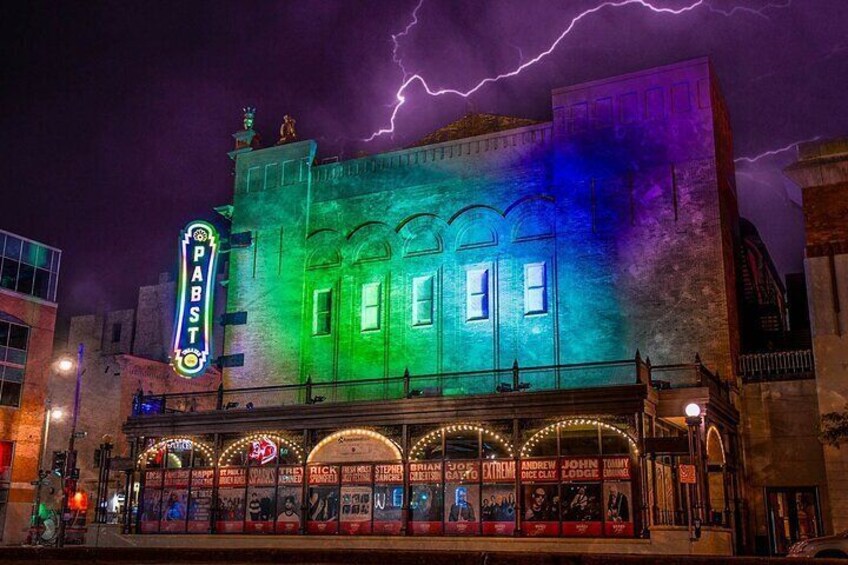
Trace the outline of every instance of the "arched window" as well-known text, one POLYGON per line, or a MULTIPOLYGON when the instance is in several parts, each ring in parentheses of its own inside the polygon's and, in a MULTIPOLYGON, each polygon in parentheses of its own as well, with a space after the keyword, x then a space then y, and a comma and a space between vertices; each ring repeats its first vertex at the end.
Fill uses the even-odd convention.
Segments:
POLYGON ((139 514, 139 526, 142 533, 167 532, 182 533, 188 531, 205 533, 209 531, 212 499, 214 452, 209 444, 190 437, 174 437, 161 440, 149 446, 138 457, 139 466, 144 469, 139 514))
POLYGON ((303 474, 303 450, 297 443, 281 435, 273 433, 254 433, 231 442, 223 450, 219 459, 218 478, 218 506, 216 510, 216 531, 230 533, 296 533, 300 530, 303 474))
POLYGON ((635 535, 634 514, 636 507, 633 498, 632 475, 633 459, 638 453, 635 439, 619 427, 604 421, 588 418, 571 418, 554 423, 535 432, 521 448, 521 474, 524 515, 523 530, 526 535, 585 537, 613 536, 628 537, 635 535))
POLYGON ((511 442, 498 432, 478 425, 456 424, 431 431, 419 439, 410 450, 409 479, 411 488, 410 509, 410 524, 413 534, 512 535, 515 524, 515 462, 511 442))

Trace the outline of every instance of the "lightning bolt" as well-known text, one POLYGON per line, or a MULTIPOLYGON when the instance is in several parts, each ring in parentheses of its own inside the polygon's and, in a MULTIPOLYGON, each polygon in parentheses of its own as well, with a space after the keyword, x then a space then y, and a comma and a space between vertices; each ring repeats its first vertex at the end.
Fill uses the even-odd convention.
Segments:
POLYGON ((403 61, 398 52, 400 47, 400 39, 407 36, 413 27, 418 24, 418 12, 422 6, 424 0, 420 0, 413 11, 411 17, 412 18, 403 31, 392 35, 393 48, 392 53, 393 62, 399 66, 403 73, 403 79, 405 80, 409 75, 404 65, 403 61))
POLYGON ((751 157, 741 157, 734 160, 735 163, 747 163, 752 164, 764 158, 777 155, 793 149, 800 144, 821 139, 821 136, 816 136, 811 138, 795 141, 783 147, 772 149, 751 157))
POLYGON ((402 83, 396 92, 388 126, 377 130, 361 141, 370 142, 385 134, 394 134, 398 113, 407 101, 406 92, 413 84, 418 83, 429 96, 436 97, 447 95, 454 95, 467 98, 488 84, 515 76, 552 54, 577 25, 581 21, 607 8, 619 8, 631 5, 635 5, 659 14, 680 15, 704 6, 712 12, 721 14, 728 17, 739 11, 754 13, 765 17, 763 13, 768 7, 784 8, 789 6, 792 0, 781 3, 770 3, 757 10, 746 7, 736 7, 728 11, 716 9, 704 0, 696 0, 680 8, 659 7, 646 0, 608 0, 575 16, 548 48, 529 60, 520 64, 512 70, 492 77, 484 78, 471 88, 465 91, 451 88, 432 88, 421 74, 409 74, 398 54, 399 39, 406 36, 418 22, 417 13, 424 0, 420 0, 412 15, 412 20, 401 33, 392 35, 393 47, 393 61, 400 67, 404 74, 402 83))

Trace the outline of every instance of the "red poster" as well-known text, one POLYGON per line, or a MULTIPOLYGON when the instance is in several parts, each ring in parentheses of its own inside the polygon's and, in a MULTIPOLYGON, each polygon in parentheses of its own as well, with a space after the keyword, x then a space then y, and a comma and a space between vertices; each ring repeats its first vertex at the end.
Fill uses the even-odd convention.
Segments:
POLYGON ((605 525, 605 532, 607 536, 614 537, 632 537, 635 535, 633 522, 607 522, 605 525))
POLYGON ((204 489, 213 487, 214 479, 214 469, 195 469, 191 471, 191 485, 192 489, 204 489))
POLYGON ((483 535, 500 536, 513 536, 515 529, 515 521, 511 522, 483 522, 482 526, 483 530, 483 535))
POLYGON ((442 521, 429 521, 425 522, 421 521, 412 521, 409 525, 413 534, 416 535, 438 535, 442 534, 442 521))
POLYGON ((603 459, 603 478, 606 480, 627 480, 631 479, 631 461, 629 457, 623 456, 625 457, 609 457, 603 459))
POLYGON ((310 534, 337 534, 339 525, 337 521, 327 522, 323 522, 309 521, 307 524, 307 532, 310 534))
POLYGON ((218 469, 219 483, 219 488, 242 487, 246 486, 246 469, 238 467, 223 467, 218 469))
POLYGON ((585 481, 596 481, 601 479, 600 460, 595 458, 563 457, 560 462, 561 468, 561 478, 562 482, 585 481))
POLYGON ((249 468, 248 479, 248 484, 254 486, 274 486, 275 482, 276 470, 272 467, 254 467, 249 468))
POLYGON ((563 522, 562 529, 563 536, 574 537, 600 537, 602 532, 602 526, 601 522, 563 522))
POLYGON ((440 484, 442 481, 442 462, 410 462, 408 465, 409 480, 410 484, 440 484))
POLYGON ((340 523, 341 529, 341 533, 347 535, 366 535, 372 533, 371 522, 356 522, 344 521, 340 523))
POLYGON ((308 468, 308 479, 309 485, 336 485, 339 481, 339 467, 335 465, 310 465, 308 468))
POLYGON ((403 464, 379 464, 374 466, 374 480, 375 484, 391 485, 394 484, 403 484, 403 464))
POLYGON ((557 482, 559 479, 557 469, 557 461, 554 457, 549 459, 526 459, 521 461, 520 469, 521 471, 521 481, 526 483, 539 482, 557 482))
POLYGON ((373 525, 373 534, 380 535, 398 535, 401 533, 402 523, 401 521, 375 521, 373 525))
POLYGON ((514 460, 485 460, 482 464, 483 483, 513 483, 515 480, 515 474, 516 466, 514 460))
POLYGON ((167 488, 184 488, 188 487, 189 481, 190 470, 186 469, 178 469, 174 470, 166 470, 164 476, 164 486, 167 488))
POLYGON ((522 531, 527 537, 555 536, 559 535, 559 522, 522 522, 522 531))
POLYGON ((446 522, 444 532, 445 534, 456 535, 479 535, 480 531, 480 522, 446 522))
POLYGON ((280 485, 290 484, 293 485, 301 485, 303 481, 303 468, 299 466, 280 466, 278 470, 278 480, 280 485))
POLYGON ((341 482, 344 485, 354 485, 358 484, 365 485, 370 485, 372 480, 372 465, 342 465, 341 482))
POLYGON ((162 471, 158 470, 149 470, 145 472, 145 488, 161 488, 163 483, 163 476, 162 471))
POLYGON ((468 483, 480 483, 480 465, 479 461, 447 461, 445 464, 445 471, 444 475, 446 483, 453 483, 457 484, 468 483))

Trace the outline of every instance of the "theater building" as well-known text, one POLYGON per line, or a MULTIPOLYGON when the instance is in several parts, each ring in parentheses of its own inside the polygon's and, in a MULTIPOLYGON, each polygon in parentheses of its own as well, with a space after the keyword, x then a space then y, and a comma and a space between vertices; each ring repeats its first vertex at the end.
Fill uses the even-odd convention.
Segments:
POLYGON ((137 464, 127 533, 149 543, 176 543, 167 535, 204 536, 202 544, 237 543, 248 535, 265 535, 281 544, 318 535, 328 545, 345 536, 384 537, 467 549, 549 547, 610 552, 731 553, 748 544, 735 379, 739 339, 736 266, 739 230, 728 114, 708 60, 695 60, 554 90, 550 123, 472 113, 409 148, 346 161, 316 164, 316 142, 296 141, 259 150, 250 119, 236 137, 234 200, 224 211, 230 221, 223 387, 212 393, 182 394, 141 396, 125 426, 137 464), (688 404, 697 404, 701 414, 686 421, 688 404))

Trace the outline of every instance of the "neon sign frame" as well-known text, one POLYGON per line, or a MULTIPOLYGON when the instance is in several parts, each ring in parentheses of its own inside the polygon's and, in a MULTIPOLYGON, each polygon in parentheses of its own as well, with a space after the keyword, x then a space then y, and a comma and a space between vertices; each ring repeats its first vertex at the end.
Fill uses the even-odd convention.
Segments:
POLYGON ((171 364, 178 375, 187 378, 192 378, 202 375, 210 364, 212 353, 212 307, 214 303, 214 291, 216 268, 220 239, 216 228, 209 223, 201 220, 196 220, 189 223, 180 234, 179 245, 180 267, 177 288, 177 306, 171 364))

